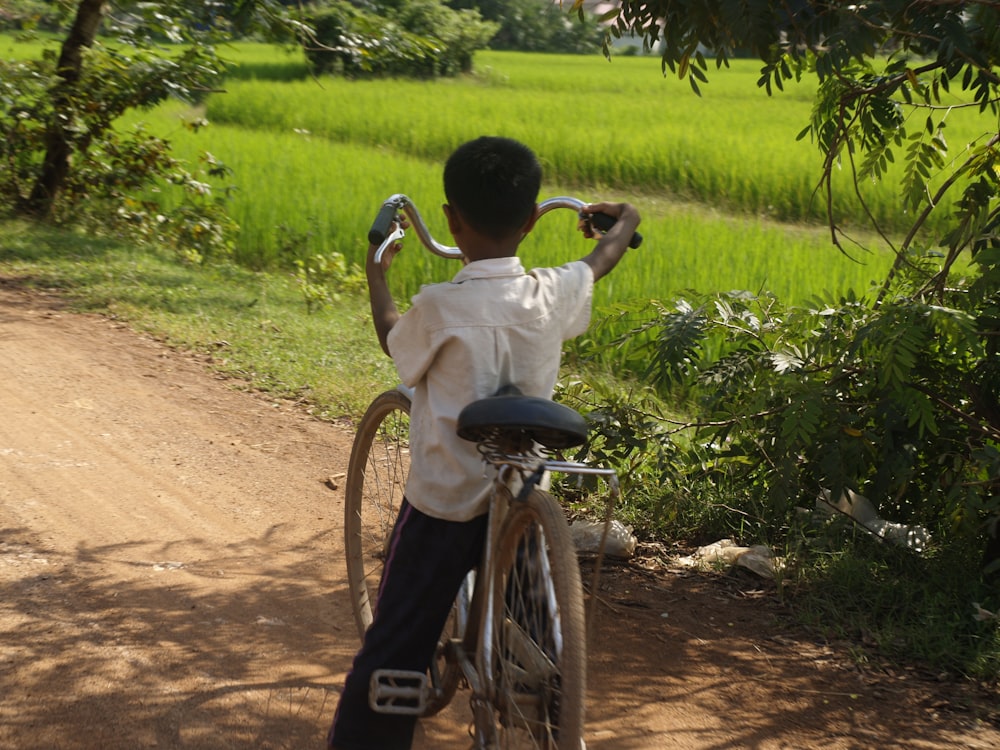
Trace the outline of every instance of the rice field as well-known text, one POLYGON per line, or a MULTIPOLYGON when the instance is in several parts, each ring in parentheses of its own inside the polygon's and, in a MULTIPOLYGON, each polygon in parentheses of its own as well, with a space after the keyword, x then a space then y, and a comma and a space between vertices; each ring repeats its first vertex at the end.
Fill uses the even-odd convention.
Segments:
MULTIPOLYGON (((473 77, 436 81, 314 79, 307 76, 301 54, 265 45, 237 44, 222 51, 234 61, 222 93, 211 95, 196 111, 177 101, 130 117, 123 127, 140 120, 173 142, 176 152, 193 164, 204 150, 234 169, 232 211, 241 228, 237 258, 251 267, 272 267, 283 257, 338 251, 359 264, 364 257, 367 228, 383 198, 402 191, 414 198, 439 239, 448 240, 439 206, 444 200, 439 176, 444 158, 462 141, 486 133, 515 137, 531 145, 543 162, 547 179, 542 198, 567 193, 586 200, 627 199, 641 206, 646 243, 601 285, 599 302, 671 297, 689 289, 770 291, 791 302, 865 289, 883 278, 892 258, 884 248, 845 256, 832 246, 815 190, 820 168, 820 154, 808 140, 794 140, 809 118, 813 91, 803 82, 770 98, 756 86, 759 64, 734 60, 731 69, 712 70, 699 98, 686 83, 662 74, 658 60, 650 57, 591 57, 480 52, 473 77), (210 124, 194 133, 180 121, 204 116, 210 124)), ((558 263, 584 255, 589 245, 573 229, 573 216, 543 218, 521 252, 528 265, 558 263)), ((455 268, 421 250, 415 239, 392 273, 400 295, 412 294, 421 284, 450 276, 455 268)), ((869 208, 890 227, 904 226, 895 184, 863 185, 869 208)), ((840 174, 838 221, 866 236, 845 174, 840 174)), ((975 116, 955 110, 952 142, 961 143, 977 137, 975 116)))
MULTIPOLYGON (((490 53, 480 64, 490 66, 482 79, 430 83, 398 80, 373 82, 330 79, 271 84, 257 80, 230 82, 227 95, 210 98, 205 112, 211 122, 284 132, 307 131, 317 137, 387 149, 441 162, 457 144, 484 133, 508 136, 528 143, 539 153, 550 179, 557 183, 602 186, 632 192, 669 191, 680 198, 796 222, 821 216, 811 204, 818 156, 808 143, 794 141, 809 111, 803 100, 758 98, 698 98, 678 85, 668 86, 654 60, 629 58, 609 63, 601 59, 568 58, 557 79, 548 55, 540 61, 538 86, 527 69, 518 77, 502 74, 505 53, 490 53), (626 90, 614 90, 619 77, 645 83, 645 92, 632 85, 626 90)), ((510 55, 517 62, 525 56, 510 55)))
MULTIPOLYGON (((171 132, 178 150, 194 161, 199 150, 209 151, 232 167, 238 187, 230 208, 242 228, 238 252, 243 264, 267 268, 291 241, 295 257, 336 251, 361 264, 367 247, 366 232, 382 200, 395 192, 405 192, 415 200, 433 233, 443 241, 450 241, 440 206, 444 201, 439 161, 413 157, 389 148, 343 143, 305 133, 254 130, 214 124, 193 137, 179 125, 171 132)), ((771 291, 786 299, 801 300, 825 291, 840 294, 848 289, 863 290, 886 273, 889 256, 857 254, 862 263, 848 259, 831 246, 827 232, 819 227, 774 222, 753 214, 731 213, 708 205, 677 201, 664 194, 633 193, 622 189, 548 184, 543 189, 543 197, 570 194, 586 200, 606 198, 636 201, 643 213, 644 246, 628 254, 620 267, 599 286, 600 302, 667 297, 688 289, 707 291, 741 289, 771 291)), ((521 248, 526 265, 561 263, 589 253, 590 244, 575 231, 575 215, 564 210, 544 216, 521 248)), ((399 295, 411 296, 421 284, 450 277, 458 269, 426 252, 414 238, 392 268, 399 295)))
MULTIPOLYGON (((372 82, 330 78, 266 85, 260 80, 230 82, 228 95, 209 99, 207 113, 211 121, 287 131, 296 128, 335 140, 385 147, 426 159, 443 160, 456 144, 487 131, 528 141, 542 157, 550 177, 554 182, 603 185, 638 192, 667 191, 682 198, 785 221, 822 220, 824 208, 814 198, 821 155, 808 138, 796 142, 796 136, 809 121, 814 83, 787 84, 785 91, 769 98, 756 84, 760 64, 746 60, 733 61, 731 69, 713 71, 701 97, 693 95, 687 82, 661 75, 659 61, 648 57, 612 58, 483 52, 477 56, 475 78, 435 82, 397 80, 372 82)), ((891 180, 884 184, 861 184, 862 194, 875 216, 894 229, 904 225, 895 184, 891 180)), ((949 137, 960 154, 962 145, 982 135, 977 114, 957 110, 950 114, 949 137)), ((834 175, 841 194, 838 222, 859 223, 865 220, 844 169, 834 175)))

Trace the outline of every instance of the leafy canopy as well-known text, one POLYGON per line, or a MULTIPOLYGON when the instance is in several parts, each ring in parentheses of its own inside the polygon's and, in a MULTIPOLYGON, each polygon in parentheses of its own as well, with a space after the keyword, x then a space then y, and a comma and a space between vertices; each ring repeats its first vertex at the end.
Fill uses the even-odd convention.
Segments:
POLYGON ((691 397, 700 412, 697 425, 718 474, 738 477, 769 502, 767 535, 792 522, 795 505, 809 505, 820 493, 853 490, 869 495, 887 519, 930 526, 939 545, 982 550, 986 574, 1000 579, 1000 308, 1000 128, 1000 74, 1000 7, 994 2, 771 2, 757 0, 620 0, 605 16, 611 37, 634 35, 661 54, 662 70, 689 80, 696 94, 708 82, 709 60, 720 70, 736 55, 758 57, 762 64, 758 85, 778 96, 787 82, 814 75, 818 85, 812 116, 800 132, 818 146, 817 193, 827 204, 832 242, 843 249, 849 238, 835 220, 834 170, 849 170, 855 182, 886 179, 891 164, 900 164, 900 212, 912 218, 908 232, 894 237, 872 222, 880 241, 896 253, 896 262, 881 286, 837 299, 819 299, 805 309, 789 309, 767 295, 728 294, 677 301, 631 332, 643 352, 645 376, 663 393, 691 397), (948 112, 955 107, 974 108, 982 114, 983 134, 973 142, 950 145, 945 137, 948 112), (945 213, 947 231, 932 237, 924 226, 932 212, 945 213))
POLYGON ((196 101, 217 86, 226 65, 217 53, 217 44, 239 33, 258 33, 281 40, 310 35, 311 31, 276 0, 238 0, 213 5, 191 0, 114 4, 98 0, 72 2, 15 4, 10 22, 27 30, 37 24, 64 35, 59 46, 46 49, 40 60, 0 61, 0 205, 9 211, 49 221, 75 221, 103 231, 119 231, 135 236, 176 241, 190 259, 228 252, 234 227, 224 212, 224 196, 212 196, 207 178, 227 176, 228 168, 208 153, 194 171, 172 158, 168 143, 141 130, 121 133, 114 124, 127 111, 153 107, 170 97, 196 101), (183 186, 183 204, 170 213, 134 198, 155 181, 169 181, 183 186))

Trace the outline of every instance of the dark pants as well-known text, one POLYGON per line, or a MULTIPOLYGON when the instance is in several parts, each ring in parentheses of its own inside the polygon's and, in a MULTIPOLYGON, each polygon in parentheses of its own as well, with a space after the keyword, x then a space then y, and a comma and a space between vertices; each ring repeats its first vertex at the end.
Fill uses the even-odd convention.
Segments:
POLYGON ((479 563, 487 529, 487 516, 483 515, 468 522, 454 522, 433 518, 415 509, 404 498, 394 530, 379 592, 375 616, 346 680, 327 740, 328 748, 339 750, 410 750, 416 717, 379 714, 370 709, 368 700, 370 675, 377 669, 394 669, 424 672, 429 667, 452 604, 467 573, 479 563))

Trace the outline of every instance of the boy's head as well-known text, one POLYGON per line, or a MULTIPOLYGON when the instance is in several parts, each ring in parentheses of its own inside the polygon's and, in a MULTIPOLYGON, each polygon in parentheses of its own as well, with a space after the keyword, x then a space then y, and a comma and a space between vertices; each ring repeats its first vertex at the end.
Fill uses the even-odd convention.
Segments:
POLYGON ((478 232, 494 239, 501 240, 518 233, 533 216, 541 183, 542 169, 535 155, 527 146, 508 138, 484 136, 461 145, 449 158, 444 169, 444 189, 449 205, 461 215, 462 219, 478 232))

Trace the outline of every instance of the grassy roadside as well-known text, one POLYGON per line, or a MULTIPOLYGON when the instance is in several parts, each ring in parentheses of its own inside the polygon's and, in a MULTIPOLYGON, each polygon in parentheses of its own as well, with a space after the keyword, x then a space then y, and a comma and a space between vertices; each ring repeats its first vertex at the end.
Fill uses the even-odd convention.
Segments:
POLYGON ((313 415, 326 419, 350 418, 362 413, 373 393, 394 382, 394 367, 380 350, 369 323, 367 299, 359 295, 344 295, 339 302, 307 314, 304 299, 291 275, 259 273, 229 264, 198 268, 180 264, 168 253, 85 236, 65 230, 47 229, 16 221, 0 222, 0 274, 30 286, 60 290, 76 310, 96 312, 121 318, 134 328, 156 334, 173 346, 211 353, 216 369, 245 379, 251 387, 306 401, 313 415))

